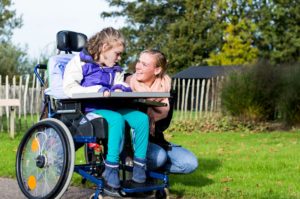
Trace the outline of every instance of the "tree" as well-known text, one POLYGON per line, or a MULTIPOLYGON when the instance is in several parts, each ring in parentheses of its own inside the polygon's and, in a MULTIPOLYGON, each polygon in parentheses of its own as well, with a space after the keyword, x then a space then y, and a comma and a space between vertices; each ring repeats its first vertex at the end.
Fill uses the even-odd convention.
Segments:
POLYGON ((274 63, 278 64, 283 63, 288 63, 300 61, 300 17, 300 6, 299 1, 295 0, 263 0, 261 1, 256 1, 255 8, 253 13, 252 18, 259 27, 259 32, 257 32, 255 44, 259 50, 259 56, 270 60, 274 63))
POLYGON ((165 51, 166 51, 170 60, 170 64, 174 69, 179 70, 190 66, 199 65, 206 65, 206 60, 209 56, 210 52, 215 49, 221 47, 222 41, 222 36, 223 22, 222 17, 218 15, 218 11, 219 1, 214 1, 206 0, 194 1, 190 0, 185 2, 185 12, 173 23, 169 25, 168 29, 168 42, 165 47, 165 51))
POLYGON ((212 52, 209 59, 207 61, 209 65, 241 65, 254 63, 258 57, 258 49, 253 46, 253 34, 256 29, 256 25, 246 20, 240 20, 236 25, 232 24, 228 24, 227 28, 225 29, 224 40, 224 44, 220 52, 212 52))
POLYGON ((0 43, 0 75, 7 75, 12 76, 18 74, 23 74, 29 71, 29 61, 25 52, 21 49, 8 42, 2 43, 0 43))
POLYGON ((107 0, 110 6, 117 7, 116 11, 102 13, 102 17, 124 17, 126 20, 126 26, 121 29, 128 39, 127 53, 124 60, 126 65, 132 65, 136 55, 142 50, 146 48, 155 48, 163 51, 167 56, 169 63, 169 72, 174 72, 193 65, 222 64, 246 64, 261 58, 265 58, 270 60, 274 63, 294 62, 300 59, 300 31, 299 27, 300 19, 300 4, 295 0, 185 0, 107 0))
POLYGON ((22 25, 22 19, 21 17, 17 17, 16 14, 15 10, 11 9, 12 4, 11 0, 0 0, 0 42, 6 42, 10 40, 12 35, 12 30, 16 28, 20 28, 22 25))
POLYGON ((166 54, 169 62, 170 72, 174 72, 183 68, 204 63, 205 58, 208 58, 210 51, 220 45, 222 29, 218 28, 218 16, 214 10, 218 1, 208 0, 195 1, 191 0, 155 0, 149 1, 139 0, 135 1, 115 0, 107 0, 110 6, 121 8, 117 11, 109 12, 103 12, 101 17, 125 17, 127 24, 122 30, 128 40, 127 51, 128 58, 125 57, 125 63, 130 65, 134 60, 134 55, 147 48, 153 48, 161 50, 166 54))
POLYGON ((13 29, 22 27, 22 18, 17 16, 15 10, 11 8, 13 4, 12 4, 11 0, 0 0, 0 57, 0 75, 13 75, 23 73, 28 70, 29 62, 25 50, 12 44, 11 40, 13 29))

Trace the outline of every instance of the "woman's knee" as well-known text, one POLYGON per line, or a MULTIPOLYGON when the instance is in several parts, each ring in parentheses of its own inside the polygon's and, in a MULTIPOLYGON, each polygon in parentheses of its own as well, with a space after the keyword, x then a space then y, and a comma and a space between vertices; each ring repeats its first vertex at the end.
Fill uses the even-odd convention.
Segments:
POLYGON ((198 167, 198 161, 196 156, 191 152, 183 147, 173 146, 171 151, 168 152, 169 157, 171 161, 171 164, 175 164, 173 165, 176 166, 176 173, 181 173, 186 174, 191 173, 197 169, 198 167))
POLYGON ((147 163, 148 169, 153 170, 163 166, 167 161, 167 154, 165 150, 159 146, 155 144, 151 143, 149 143, 147 154, 147 163))
POLYGON ((185 169, 184 168, 185 172, 186 173, 191 173, 195 171, 198 167, 198 162, 197 158, 193 155, 191 155, 188 162, 185 162, 185 167, 184 165, 185 169))

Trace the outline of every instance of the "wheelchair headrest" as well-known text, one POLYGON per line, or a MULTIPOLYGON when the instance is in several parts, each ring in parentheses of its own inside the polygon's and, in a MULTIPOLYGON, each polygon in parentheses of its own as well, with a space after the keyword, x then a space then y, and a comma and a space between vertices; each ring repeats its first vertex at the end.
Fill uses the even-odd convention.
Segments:
POLYGON ((85 47, 87 40, 87 36, 81 33, 77 33, 77 32, 62 30, 64 31, 59 31, 57 34, 57 49, 61 51, 66 51, 64 52, 71 53, 72 51, 76 52, 80 52, 81 51, 83 47, 85 47))

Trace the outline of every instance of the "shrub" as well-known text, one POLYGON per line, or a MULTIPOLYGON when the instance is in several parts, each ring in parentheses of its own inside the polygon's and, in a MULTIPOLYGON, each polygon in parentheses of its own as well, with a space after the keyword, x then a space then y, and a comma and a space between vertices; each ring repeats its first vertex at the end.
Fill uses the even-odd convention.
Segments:
POLYGON ((282 89, 282 92, 280 98, 276 101, 278 101, 278 108, 280 115, 281 119, 286 123, 290 125, 295 125, 300 123, 300 69, 300 63, 288 66, 284 66, 282 74, 283 74, 284 89, 282 89))
POLYGON ((223 87, 221 96, 222 106, 223 110, 233 116, 239 117, 242 120, 259 121, 263 121, 274 120, 276 117, 276 100, 279 96, 282 88, 280 71, 278 66, 274 66, 269 63, 265 61, 261 61, 255 65, 247 66, 243 67, 242 70, 232 72, 227 78, 223 87))

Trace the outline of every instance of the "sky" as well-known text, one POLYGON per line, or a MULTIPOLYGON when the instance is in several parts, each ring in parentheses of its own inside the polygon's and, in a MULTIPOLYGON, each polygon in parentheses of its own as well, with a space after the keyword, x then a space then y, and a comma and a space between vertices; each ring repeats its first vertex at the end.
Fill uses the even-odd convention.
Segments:
POLYGON ((109 11, 113 9, 108 7, 108 3, 104 0, 11 0, 15 4, 11 7, 16 10, 17 16, 22 15, 23 21, 23 25, 21 29, 15 29, 12 39, 13 43, 19 46, 25 47, 26 44, 28 48, 28 54, 33 58, 38 58, 42 51, 52 52, 56 45, 56 33, 61 30, 67 30, 84 33, 89 37, 104 28, 110 26, 116 28, 124 27, 124 20, 120 19, 104 19, 100 18, 100 13, 103 11, 109 11))

